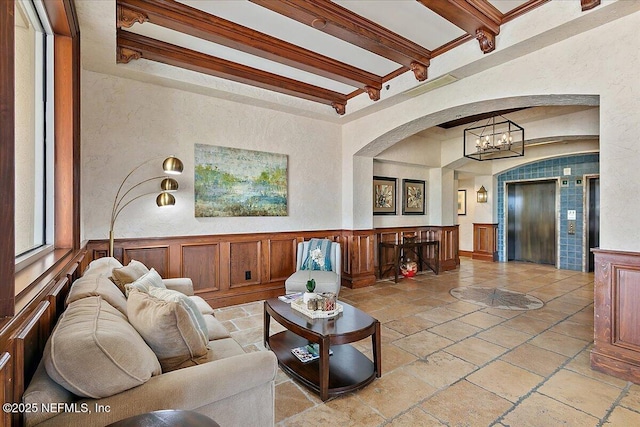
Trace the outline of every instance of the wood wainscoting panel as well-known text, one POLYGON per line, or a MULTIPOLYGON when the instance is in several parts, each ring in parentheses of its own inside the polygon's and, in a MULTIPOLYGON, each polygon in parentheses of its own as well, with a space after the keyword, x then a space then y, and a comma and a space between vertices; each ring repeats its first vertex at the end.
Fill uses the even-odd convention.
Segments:
POLYGON ((640 253, 623 252, 594 249, 595 261, 594 290, 594 346, 591 352, 591 364, 592 368, 629 381, 640 383, 640 253))
POLYGON ((488 223, 473 223, 473 249, 472 258, 487 261, 497 261, 498 259, 497 242, 498 224, 488 223))
POLYGON ((258 239, 257 241, 241 242, 233 242, 229 244, 230 267, 229 284, 229 288, 235 288, 261 284, 261 250, 262 242, 258 239))
POLYGON ((47 299, 50 305, 50 309, 52 320, 52 326, 56 322, 58 318, 64 310, 65 306, 66 298, 70 289, 70 282, 67 276, 57 281, 50 290, 47 295, 47 299))
MULTIPOLYGON (((35 309, 23 322, 12 336, 14 361, 13 372, 13 396, 22 396, 27 386, 31 380, 42 357, 45 345, 52 329, 52 324, 48 301, 42 300, 35 309)), ((14 422, 21 426, 21 414, 15 414, 14 422)))
POLYGON ((375 243, 376 238, 374 230, 359 230, 357 231, 344 231, 341 239, 339 240, 341 244, 343 270, 341 279, 342 285, 351 288, 359 288, 374 285, 376 280, 375 271, 375 261, 374 257, 377 249, 375 243))
MULTIPOLYGON (((240 234, 189 236, 174 236, 157 238, 119 239, 115 241, 115 257, 127 263, 134 258, 155 269, 165 278, 176 277, 192 277, 195 292, 214 307, 222 307, 264 299, 284 294, 284 282, 295 270, 297 243, 314 238, 324 238, 341 243, 342 261, 342 285, 353 288, 375 285, 377 268, 377 252, 379 239, 397 241, 404 236, 415 235, 440 240, 440 271, 455 269, 459 263, 457 226, 425 226, 387 229, 298 231, 240 234)), ((107 240, 88 241, 87 263, 94 257, 106 256, 107 240)))
POLYGON ((296 271, 297 249, 298 240, 294 238, 286 239, 270 239, 263 241, 263 247, 268 246, 268 250, 264 251, 265 263, 268 267, 265 275, 269 281, 281 280, 284 281, 296 271))
POLYGON ((614 271, 616 277, 617 288, 614 293, 613 306, 615 325, 613 342, 617 345, 639 353, 640 355, 640 266, 622 268, 616 267, 614 271))
POLYGON ((181 245, 181 276, 191 278, 194 286, 194 291, 216 291, 220 289, 220 245, 217 243, 209 244, 185 244, 181 245))
MULTIPOLYGON (((3 352, 0 356, 0 380, 3 384, 0 389, 0 400, 4 403, 14 402, 13 395, 13 391, 11 387, 13 383, 12 379, 13 373, 12 360, 11 355, 7 352, 3 352)), ((3 411, 0 415, 0 425, 5 426, 11 426, 11 411, 3 411)))
POLYGON ((123 265, 127 265, 132 259, 134 259, 142 263, 150 269, 154 268, 161 277, 168 277, 169 267, 169 246, 155 246, 153 247, 127 247, 123 248, 123 265))

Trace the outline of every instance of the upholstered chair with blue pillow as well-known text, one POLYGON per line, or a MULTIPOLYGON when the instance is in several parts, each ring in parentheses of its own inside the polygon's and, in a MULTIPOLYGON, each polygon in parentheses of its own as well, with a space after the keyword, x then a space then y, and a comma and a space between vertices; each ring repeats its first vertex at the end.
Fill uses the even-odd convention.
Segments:
POLYGON ((331 292, 337 296, 340 290, 341 278, 341 251, 339 243, 329 241, 328 239, 310 239, 312 240, 299 243, 297 249, 297 257, 296 272, 285 281, 285 285, 286 293, 305 292, 307 281, 314 278, 316 284, 315 293, 331 292), (315 262, 310 255, 314 249, 321 249, 323 258, 320 263, 315 262))

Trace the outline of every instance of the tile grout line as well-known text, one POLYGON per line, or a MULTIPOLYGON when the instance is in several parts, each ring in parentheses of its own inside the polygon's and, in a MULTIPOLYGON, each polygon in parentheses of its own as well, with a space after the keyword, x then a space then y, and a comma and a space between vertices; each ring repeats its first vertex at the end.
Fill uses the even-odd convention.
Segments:
MULTIPOLYGON (((506 411, 490 425, 496 425, 497 423, 501 423, 505 416, 506 416, 517 408, 525 399, 529 397, 545 384, 556 374, 566 367, 570 363, 576 359, 576 357, 591 346, 591 343, 586 345, 577 353, 558 366, 558 368, 548 375, 538 384, 527 393, 519 398, 512 406, 509 410, 506 411)), ((543 393, 540 394, 561 404, 590 416, 595 417, 593 414, 590 414, 582 410, 543 393)), ((570 371, 584 377, 589 378, 577 372, 570 371)), ((631 386, 627 383, 626 387, 631 386)))

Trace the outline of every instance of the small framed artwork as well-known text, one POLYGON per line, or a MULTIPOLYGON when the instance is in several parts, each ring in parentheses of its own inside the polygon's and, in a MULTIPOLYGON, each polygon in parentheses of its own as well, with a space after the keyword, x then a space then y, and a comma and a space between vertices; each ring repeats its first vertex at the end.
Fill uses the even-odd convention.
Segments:
POLYGON ((462 189, 463 190, 458 190, 458 196, 457 205, 458 215, 466 215, 467 210, 466 195, 466 190, 462 189))
POLYGON ((395 178, 373 176, 373 215, 396 215, 396 187, 397 179, 395 178))
POLYGON ((408 179, 402 179, 402 186, 403 195, 402 214, 404 215, 425 215, 425 181, 408 179))

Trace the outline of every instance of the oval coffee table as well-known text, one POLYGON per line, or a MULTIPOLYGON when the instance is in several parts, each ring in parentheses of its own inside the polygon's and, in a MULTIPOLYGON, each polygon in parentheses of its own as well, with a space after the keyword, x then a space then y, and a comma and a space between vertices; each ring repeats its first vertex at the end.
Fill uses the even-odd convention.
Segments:
POLYGON ((331 397, 358 389, 365 386, 381 375, 381 341, 379 321, 360 310, 344 302, 339 302, 343 307, 343 312, 332 318, 321 318, 313 319, 293 309, 290 305, 276 298, 265 300, 264 307, 264 344, 276 354, 280 366, 288 374, 312 390, 318 393, 323 401, 331 397), (320 358, 304 364, 292 354, 291 349, 309 344, 318 342, 320 358), (372 336, 373 362, 348 343, 359 341, 372 336), (269 329, 271 316, 288 330, 269 336, 269 329), (330 356, 329 349, 334 353, 330 356))

